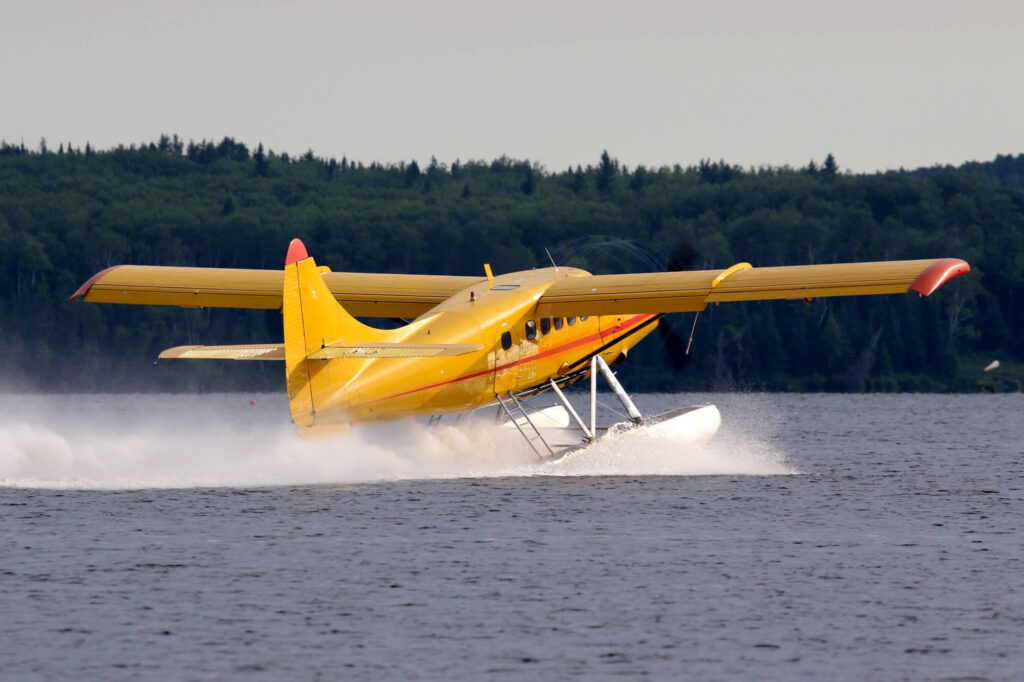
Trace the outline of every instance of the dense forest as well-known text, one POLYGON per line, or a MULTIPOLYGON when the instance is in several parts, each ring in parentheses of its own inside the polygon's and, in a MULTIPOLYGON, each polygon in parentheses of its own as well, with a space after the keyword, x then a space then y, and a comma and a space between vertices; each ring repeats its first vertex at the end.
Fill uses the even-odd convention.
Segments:
POLYGON ((521 160, 371 164, 305 154, 296 158, 231 140, 187 142, 166 135, 156 142, 111 149, 0 144, 0 388, 59 390, 174 390, 281 389, 283 369, 275 363, 153 363, 161 348, 186 343, 239 343, 280 340, 280 316, 277 312, 179 309, 64 303, 68 296, 97 270, 121 263, 262 268, 279 268, 290 238, 301 237, 317 260, 336 270, 480 275, 486 261, 498 272, 547 265, 546 247, 558 263, 601 273, 647 270, 724 268, 743 260, 757 266, 953 256, 969 260, 973 273, 955 280, 931 297, 901 296, 732 304, 706 310, 696 323, 691 363, 680 362, 678 348, 690 333, 693 315, 677 315, 640 345, 621 369, 632 390, 736 389, 856 391, 933 390, 1019 390, 1024 373, 1024 155, 962 165, 864 175, 843 172, 832 155, 801 168, 743 168, 708 159, 691 166, 628 168, 605 152, 591 164, 555 171, 521 160), (980 369, 995 358, 1003 365, 989 374, 980 369))

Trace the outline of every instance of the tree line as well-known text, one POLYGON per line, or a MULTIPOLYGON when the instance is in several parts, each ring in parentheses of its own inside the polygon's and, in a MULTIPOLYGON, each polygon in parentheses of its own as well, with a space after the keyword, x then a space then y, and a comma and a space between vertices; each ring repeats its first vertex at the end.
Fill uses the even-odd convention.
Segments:
POLYGON ((973 270, 927 299, 902 296, 733 304, 708 309, 693 328, 692 362, 682 362, 679 346, 689 338, 693 315, 677 315, 636 349, 622 369, 633 390, 743 389, 840 391, 977 390, 980 381, 999 390, 1015 389, 1024 357, 1024 246, 1024 155, 949 167, 870 174, 844 173, 832 154, 801 167, 744 168, 707 158, 689 166, 627 167, 605 151, 594 163, 550 171, 534 162, 512 159, 369 163, 304 154, 295 157, 232 140, 188 142, 167 134, 156 141, 102 150, 41 142, 35 149, 0 141, 0 343, 0 383, 54 390, 280 388, 282 371, 273 363, 152 363, 162 348, 185 343, 243 343, 281 339, 277 312, 173 309, 64 303, 66 298, 94 272, 120 263, 278 269, 290 238, 301 237, 320 262, 336 270, 480 275, 486 261, 498 272, 544 266, 548 248, 558 263, 603 273, 645 270, 723 268, 743 260, 757 266, 954 256, 969 260, 973 270), (982 376, 979 368, 995 357, 1003 362, 1003 373, 982 376))

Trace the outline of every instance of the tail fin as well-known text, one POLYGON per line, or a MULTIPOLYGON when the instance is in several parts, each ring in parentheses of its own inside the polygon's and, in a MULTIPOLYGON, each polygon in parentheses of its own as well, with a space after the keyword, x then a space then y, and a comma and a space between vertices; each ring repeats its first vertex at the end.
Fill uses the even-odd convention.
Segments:
POLYGON ((362 324, 350 315, 336 300, 324 282, 317 266, 299 239, 294 239, 289 246, 285 264, 283 291, 283 309, 284 349, 287 377, 287 388, 293 422, 301 427, 314 424, 319 405, 323 405, 336 392, 342 390, 355 373, 351 363, 359 361, 309 359, 309 356, 334 342, 384 342, 389 340, 388 333, 362 324))

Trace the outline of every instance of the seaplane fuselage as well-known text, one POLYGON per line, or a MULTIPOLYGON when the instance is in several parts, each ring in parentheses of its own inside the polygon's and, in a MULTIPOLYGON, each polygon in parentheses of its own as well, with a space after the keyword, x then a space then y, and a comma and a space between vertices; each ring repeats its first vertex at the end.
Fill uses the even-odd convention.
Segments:
MULTIPOLYGON (((436 342, 480 345, 481 350, 454 357, 393 358, 340 361, 363 364, 345 368, 350 378, 317 405, 318 421, 347 421, 354 424, 390 420, 403 417, 460 412, 495 403, 497 395, 523 392, 546 386, 550 381, 588 368, 588 360, 599 353, 609 364, 620 358, 657 326, 659 314, 563 317, 539 317, 536 312, 537 303, 549 286, 561 278, 590 276, 586 271, 573 268, 543 268, 504 274, 465 289, 410 323, 408 333, 394 339, 412 343, 436 342)), ((326 359, 320 363, 340 362, 326 359)))

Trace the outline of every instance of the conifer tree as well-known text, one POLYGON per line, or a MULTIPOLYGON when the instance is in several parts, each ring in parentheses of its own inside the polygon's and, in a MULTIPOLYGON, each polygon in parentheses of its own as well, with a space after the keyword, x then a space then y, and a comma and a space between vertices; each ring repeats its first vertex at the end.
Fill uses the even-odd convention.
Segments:
POLYGON ((822 172, 825 177, 829 179, 834 178, 839 169, 837 163, 833 154, 829 153, 826 158, 822 170, 822 172))
POLYGON ((414 159, 405 169, 404 174, 404 188, 410 188, 420 176, 420 170, 417 163, 414 159))
POLYGON ((269 169, 269 164, 266 157, 262 143, 259 143, 256 153, 252 156, 255 162, 254 174, 258 177, 266 177, 269 169))
POLYGON ((595 181, 598 191, 606 195, 610 194, 613 189, 614 178, 619 172, 619 166, 618 161, 611 158, 606 149, 602 153, 596 175, 595 181))

